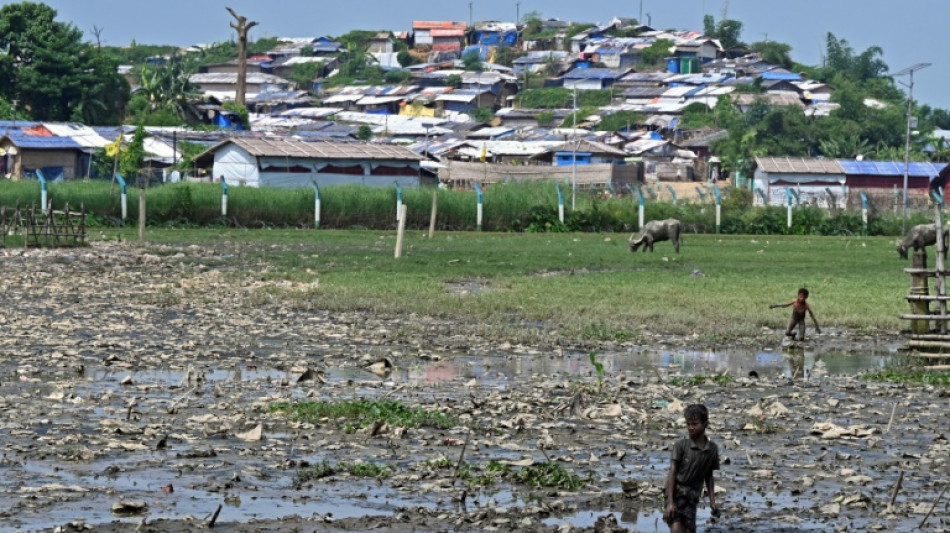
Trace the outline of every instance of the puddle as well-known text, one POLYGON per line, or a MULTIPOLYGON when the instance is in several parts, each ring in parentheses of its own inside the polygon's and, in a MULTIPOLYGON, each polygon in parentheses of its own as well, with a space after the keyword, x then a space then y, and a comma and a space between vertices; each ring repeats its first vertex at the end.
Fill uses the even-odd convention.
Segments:
POLYGON ((469 280, 451 281, 443 284, 447 293, 457 295, 482 294, 496 290, 489 285, 489 281, 485 279, 473 279, 469 280))

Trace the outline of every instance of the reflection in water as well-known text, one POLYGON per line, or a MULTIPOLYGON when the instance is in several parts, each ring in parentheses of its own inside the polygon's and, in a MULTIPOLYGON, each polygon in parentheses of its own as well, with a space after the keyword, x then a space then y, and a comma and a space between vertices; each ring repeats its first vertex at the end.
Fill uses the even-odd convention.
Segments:
MULTIPOLYGON (((858 354, 822 352, 796 348, 780 352, 727 350, 651 350, 597 354, 597 361, 602 365, 606 376, 663 368, 686 375, 718 375, 745 376, 754 370, 759 376, 781 375, 793 379, 806 379, 815 374, 852 374, 886 367, 894 357, 888 349, 858 354)), ((561 356, 553 355, 477 356, 448 354, 440 361, 403 370, 401 377, 407 381, 426 384, 477 379, 481 386, 504 386, 510 379, 539 375, 554 377, 596 377, 596 370, 590 361, 587 353, 573 353, 561 356)))

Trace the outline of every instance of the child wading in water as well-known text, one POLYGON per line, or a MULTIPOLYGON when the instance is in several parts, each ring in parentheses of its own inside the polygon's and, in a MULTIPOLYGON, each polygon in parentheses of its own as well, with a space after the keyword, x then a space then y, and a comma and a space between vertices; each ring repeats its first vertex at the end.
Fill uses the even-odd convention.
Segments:
POLYGON ((684 412, 689 437, 678 440, 673 446, 671 466, 667 477, 666 490, 667 505, 664 514, 664 518, 673 533, 696 531, 696 518, 697 508, 704 486, 708 494, 713 516, 720 516, 715 497, 713 471, 720 467, 718 446, 708 438, 705 433, 708 422, 708 410, 704 405, 694 404, 687 407, 684 412))
POLYGON ((806 327, 805 320, 806 312, 809 314, 815 326, 817 335, 821 333, 819 325, 807 301, 810 292, 805 288, 801 288, 798 292, 797 298, 788 303, 770 305, 770 309, 781 308, 792 306, 793 310, 785 335, 792 338, 792 340, 796 340, 796 335, 793 331, 796 326, 798 327, 798 335, 797 340, 803 341, 805 338, 806 327))

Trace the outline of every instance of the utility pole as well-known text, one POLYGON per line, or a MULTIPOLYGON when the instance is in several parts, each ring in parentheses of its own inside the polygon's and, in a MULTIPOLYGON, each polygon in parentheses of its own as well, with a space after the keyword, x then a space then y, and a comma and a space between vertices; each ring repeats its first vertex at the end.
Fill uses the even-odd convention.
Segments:
POLYGON ((910 144, 913 114, 913 98, 914 72, 918 70, 931 66, 931 63, 918 63, 891 75, 895 76, 909 75, 909 83, 899 82, 909 88, 907 111, 907 120, 905 142, 905 162, 903 176, 902 232, 906 233, 907 227, 908 187, 910 144))
POLYGON ((469 10, 470 14, 469 21, 470 28, 473 24, 473 2, 469 2, 469 10))
POLYGON ((226 7, 227 11, 236 19, 237 25, 233 22, 229 25, 235 29, 238 35, 238 63, 237 82, 235 98, 235 105, 244 108, 245 106, 246 78, 248 33, 251 28, 258 24, 256 21, 248 22, 246 17, 239 15, 230 7, 226 7))
POLYGON ((516 29, 520 21, 520 2, 516 2, 516 17, 515 21, 516 29))

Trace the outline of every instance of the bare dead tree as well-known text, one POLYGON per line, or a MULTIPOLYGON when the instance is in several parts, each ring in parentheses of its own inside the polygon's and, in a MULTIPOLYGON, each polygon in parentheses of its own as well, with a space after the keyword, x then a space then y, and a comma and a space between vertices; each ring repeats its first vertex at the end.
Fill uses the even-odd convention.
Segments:
POLYGON ((104 29, 103 27, 99 27, 94 24, 91 32, 96 40, 97 46, 97 50, 101 49, 101 36, 104 29))
POLYGON ((239 15, 230 7, 226 7, 227 11, 236 19, 237 23, 231 22, 230 26, 236 30, 238 37, 238 61, 237 84, 235 98, 235 104, 240 107, 245 107, 246 78, 247 56, 248 33, 251 28, 258 24, 256 21, 248 22, 246 17, 239 15))

